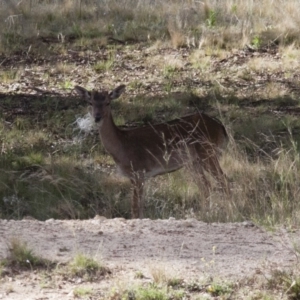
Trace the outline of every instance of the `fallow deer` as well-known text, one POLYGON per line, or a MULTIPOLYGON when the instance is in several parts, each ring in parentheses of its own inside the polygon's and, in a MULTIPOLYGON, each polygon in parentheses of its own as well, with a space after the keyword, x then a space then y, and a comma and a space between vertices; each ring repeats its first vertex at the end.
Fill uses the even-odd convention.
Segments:
POLYGON ((133 129, 122 129, 115 125, 111 111, 111 101, 119 97, 125 89, 125 85, 121 85, 110 92, 104 91, 89 91, 82 87, 76 85, 75 89, 92 107, 92 115, 94 119, 99 125, 99 131, 101 140, 106 150, 113 158, 121 174, 129 178, 133 186, 133 197, 131 207, 132 218, 143 218, 143 190, 145 179, 177 170, 189 163, 197 175, 204 182, 204 186, 209 187, 210 185, 203 171, 207 171, 221 183, 223 187, 227 189, 227 183, 226 178, 219 164, 220 149, 226 145, 228 138, 225 128, 220 121, 200 112, 167 122, 133 129))

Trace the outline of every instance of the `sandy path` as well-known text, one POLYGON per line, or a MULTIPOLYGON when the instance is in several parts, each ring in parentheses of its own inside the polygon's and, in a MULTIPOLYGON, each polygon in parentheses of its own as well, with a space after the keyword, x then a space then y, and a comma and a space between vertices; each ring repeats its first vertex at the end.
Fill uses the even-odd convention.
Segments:
MULTIPOLYGON (((249 222, 220 224, 208 224, 191 219, 187 220, 177 220, 173 219, 165 220, 133 220, 96 218, 91 220, 73 221, 49 220, 45 222, 32 220, 14 221, 0 220, 0 258, 7 256, 7 244, 14 237, 25 242, 37 255, 60 262, 66 262, 79 253, 88 254, 102 261, 117 274, 130 277, 135 272, 140 271, 147 276, 151 277, 151 268, 158 267, 163 268, 171 273, 186 279, 193 279, 208 275, 229 278, 240 278, 244 276, 248 276, 269 266, 282 268, 290 266, 296 262, 296 257, 293 244, 299 244, 300 238, 299 231, 289 233, 283 229, 271 234, 249 222)), ((0 299, 23 299, 21 294, 18 298, 18 288, 15 286, 15 292, 6 297, 0 291, 0 299)), ((50 299, 50 294, 45 298, 32 298, 32 288, 28 290, 28 299, 50 299)), ((22 294, 26 290, 23 285, 22 294)), ((7 282, 3 282, 4 287, 7 282)))

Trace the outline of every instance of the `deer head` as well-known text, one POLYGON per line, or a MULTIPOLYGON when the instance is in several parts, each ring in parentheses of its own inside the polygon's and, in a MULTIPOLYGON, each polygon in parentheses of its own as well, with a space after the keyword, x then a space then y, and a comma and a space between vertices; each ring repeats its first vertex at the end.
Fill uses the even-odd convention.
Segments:
POLYGON ((110 106, 111 100, 118 98, 124 91, 125 89, 125 85, 121 85, 116 88, 110 92, 106 91, 91 91, 91 92, 80 86, 75 86, 75 89, 79 95, 81 95, 92 107, 92 114, 95 121, 96 122, 98 122, 110 114, 110 106))

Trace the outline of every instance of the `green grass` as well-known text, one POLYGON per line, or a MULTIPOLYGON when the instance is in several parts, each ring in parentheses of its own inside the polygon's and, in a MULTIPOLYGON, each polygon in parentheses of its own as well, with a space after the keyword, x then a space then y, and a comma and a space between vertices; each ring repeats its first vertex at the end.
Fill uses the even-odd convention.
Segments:
POLYGON ((48 269, 54 264, 46 259, 40 257, 33 252, 27 245, 27 244, 18 239, 12 239, 9 243, 8 248, 9 246, 9 255, 5 259, 0 262, 1 269, 5 268, 16 268, 25 270, 48 269))
POLYGON ((141 5, 138 0, 106 1, 95 4, 92 0, 81 2, 64 1, 58 5, 50 2, 46 3, 37 1, 23 2, 18 5, 11 3, 10 7, 3 10, 2 19, 6 21, 0 32, 0 50, 5 51, 15 51, 24 50, 28 53, 39 52, 50 52, 60 49, 62 42, 73 42, 80 47, 87 47, 95 49, 104 44, 104 40, 112 38, 126 42, 170 41, 175 48, 187 45, 187 39, 193 39, 196 47, 200 45, 228 49, 243 47, 247 43, 257 49, 272 44, 299 44, 299 21, 297 17, 300 9, 299 2, 295 0, 289 1, 289 5, 282 6, 280 1, 265 0, 260 3, 249 1, 238 1, 234 4, 230 1, 224 1, 221 6, 218 1, 199 3, 191 1, 182 5, 181 1, 152 2, 148 1, 141 5), (52 47, 48 47, 49 40, 54 41, 57 45, 52 47))
POLYGON ((138 1, 121 0, 97 3, 86 1, 66 1, 56 5, 38 1, 22 2, 16 7, 9 9, 9 16, 16 16, 7 20, 7 11, 2 17, 8 21, 0 30, 1 79, 0 130, 0 218, 19 219, 29 215, 40 220, 51 218, 92 218, 96 213, 108 217, 130 217, 131 184, 113 174, 114 163, 101 144, 97 133, 86 133, 76 128, 76 118, 85 116, 88 105, 71 92, 76 83, 90 88, 110 90, 120 83, 127 84, 126 92, 111 105, 117 125, 139 126, 166 121, 199 110, 222 119, 232 140, 222 159, 222 166, 231 183, 232 196, 226 196, 212 179, 213 191, 208 199, 203 195, 203 186, 196 186, 194 175, 187 170, 151 179, 145 185, 145 216, 151 218, 179 218, 194 217, 207 222, 231 222, 249 220, 268 226, 278 224, 299 225, 299 150, 300 140, 298 75, 299 71, 299 1, 291 1, 283 7, 280 1, 265 0, 258 3, 251 1, 233 1, 198 3, 189 0, 183 6, 181 1, 154 2, 147 1, 141 6, 138 1), (246 45, 253 47, 252 51, 244 50, 246 45), (41 93, 27 87, 41 89, 41 93))
POLYGON ((78 287, 73 290, 74 297, 75 296, 77 298, 88 298, 93 295, 93 289, 89 287, 78 287))
POLYGON ((94 259, 85 255, 81 254, 77 254, 66 266, 62 271, 65 276, 78 277, 84 278, 88 280, 92 280, 99 277, 99 276, 103 276, 110 273, 110 270, 106 267, 104 266, 94 259))
POLYGON ((267 287, 272 290, 279 289, 283 289, 288 297, 288 299, 293 300, 299 299, 300 295, 300 279, 299 274, 295 274, 295 273, 290 271, 286 271, 274 270, 272 274, 272 276, 268 281, 267 283, 267 287))
POLYGON ((168 298, 166 291, 159 289, 155 287, 149 287, 145 288, 141 287, 134 291, 135 299, 140 300, 167 300, 168 298))
POLYGON ((201 282, 199 281, 189 282, 181 280, 180 282, 174 281, 175 285, 171 285, 164 283, 140 283, 131 287, 122 288, 118 287, 112 288, 110 292, 106 297, 110 300, 115 299, 126 299, 149 300, 172 300, 193 299, 210 299, 210 297, 218 297, 221 299, 239 299, 233 296, 238 296, 239 289, 235 289, 232 284, 222 281, 201 282))
MULTIPOLYGON (((138 278, 134 283, 131 279, 130 283, 125 279, 110 277, 99 285, 99 281, 105 278, 97 276, 97 263, 86 256, 81 255, 79 260, 77 255, 70 264, 66 265, 59 264, 55 268, 43 270, 43 272, 36 272, 37 268, 32 268, 33 277, 29 277, 28 280, 35 280, 35 282, 40 282, 41 288, 47 288, 47 291, 56 290, 59 283, 68 281, 68 286, 80 277, 85 281, 85 284, 77 284, 73 289, 73 295, 77 298, 84 298, 96 297, 109 300, 120 299, 155 300, 172 300, 195 299, 261 299, 268 300, 275 299, 294 300, 299 299, 300 291, 300 281, 299 272, 296 265, 294 270, 283 270, 271 267, 271 268, 266 267, 248 277, 246 276, 237 280, 231 281, 224 279, 211 278, 198 280, 181 280, 174 277, 165 282, 155 283, 154 281, 149 282, 149 278, 138 278), (71 272, 70 265, 76 266, 76 272, 71 272)), ((3 274, 11 274, 8 272, 25 271, 15 264, 12 266, 4 265, 3 270, 3 274), (10 271, 7 268, 12 267, 10 271)), ((6 284, 11 276, 2 275, 1 281, 4 282, 5 292, 8 294, 14 292, 13 286, 6 284)), ((20 273, 15 273, 15 280, 20 280, 20 273)), ((22 280, 24 275, 21 272, 22 280)))
MULTIPOLYGON (((156 96, 132 96, 133 87, 129 87, 127 95, 113 103, 113 113, 117 124, 141 125, 169 120, 194 110, 193 105, 211 107, 216 103, 220 109, 225 108, 229 110, 224 121, 234 136, 222 160, 223 167, 232 182, 232 196, 226 197, 213 181, 215 187, 208 202, 202 192, 202 187, 196 187, 193 175, 188 170, 184 170, 149 180, 146 184, 145 205, 145 216, 152 218, 167 218, 171 216, 178 218, 195 217, 206 222, 216 222, 241 221, 251 219, 258 223, 270 226, 280 223, 299 224, 298 186, 299 178, 299 147, 298 120, 296 116, 284 115, 279 119, 272 116, 259 106, 250 114, 239 102, 235 105, 208 99, 200 94, 179 92, 156 96)), ((131 190, 129 182, 109 173, 114 164, 111 158, 107 155, 96 134, 85 135, 74 127, 76 116, 85 111, 84 104, 73 98, 63 102, 56 98, 36 99, 30 101, 30 110, 39 112, 37 114, 20 116, 16 118, 7 125, 7 114, 2 119, 0 134, 2 143, 0 186, 0 197, 1 217, 19 219, 27 215, 43 220, 50 218, 89 218, 99 214, 109 217, 130 217, 131 190), (68 110, 61 110, 67 104, 68 110)), ((3 102, 7 112, 14 108, 14 101, 8 97, 3 102)), ((213 115, 218 115, 217 111, 210 108, 213 115)))
POLYGON ((229 298, 231 293, 232 293, 232 289, 231 285, 226 284, 222 283, 212 283, 212 284, 208 286, 206 290, 210 294, 214 297, 222 297, 229 298))

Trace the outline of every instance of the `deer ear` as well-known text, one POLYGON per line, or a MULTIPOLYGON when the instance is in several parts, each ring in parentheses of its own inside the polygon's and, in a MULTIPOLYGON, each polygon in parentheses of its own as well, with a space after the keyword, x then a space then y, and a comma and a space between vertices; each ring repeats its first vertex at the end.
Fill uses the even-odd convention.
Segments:
POLYGON ((125 85, 120 85, 109 93, 109 96, 111 100, 118 98, 125 90, 125 85))
POLYGON ((87 101, 90 102, 91 100, 91 92, 90 92, 84 88, 79 86, 75 86, 75 89, 77 93, 87 101))

